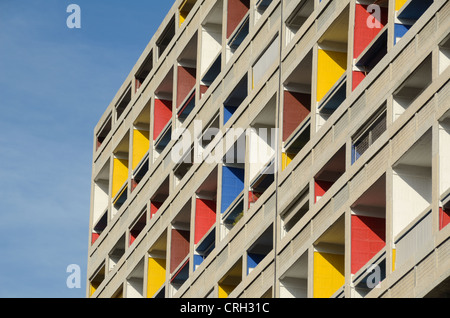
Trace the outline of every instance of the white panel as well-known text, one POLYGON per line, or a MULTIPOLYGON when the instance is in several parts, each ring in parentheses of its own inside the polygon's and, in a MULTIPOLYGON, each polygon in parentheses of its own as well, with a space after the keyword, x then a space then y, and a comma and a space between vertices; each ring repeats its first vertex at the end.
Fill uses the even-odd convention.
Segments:
POLYGON ((283 279, 280 283, 280 298, 306 298, 307 296, 307 280, 303 279, 287 277, 283 279))
POLYGON ((107 207, 108 205, 109 195, 108 197, 109 182, 106 180, 99 180, 95 182, 94 187, 94 203, 93 220, 93 224, 97 223, 97 222, 100 218, 107 207))
POLYGON ((446 70, 449 65, 450 67, 450 49, 445 48, 441 48, 439 55, 439 74, 441 74, 446 70))
POLYGON ((450 187, 450 122, 444 122, 440 124, 439 139, 439 169, 440 191, 440 195, 447 191, 450 187))
POLYGON ((221 32, 222 26, 214 24, 208 24, 204 26, 202 33, 202 40, 201 63, 201 74, 203 75, 212 63, 222 48, 221 43, 222 36, 221 32))
POLYGON ((396 268, 398 268, 409 260, 414 258, 417 253, 428 243, 432 242, 432 214, 430 213, 410 230, 409 232, 396 243, 396 268))
POLYGON ((249 141, 250 142, 249 149, 249 159, 250 180, 254 180, 253 179, 270 160, 273 156, 275 152, 271 145, 275 144, 274 138, 275 134, 271 128, 251 128, 249 141))
POLYGON ((418 173, 421 169, 418 167, 411 166, 410 169, 396 169, 393 176, 393 233, 394 237, 397 235, 425 209, 431 203, 431 193, 432 189, 431 176, 426 173, 418 173))
POLYGON ((141 278, 129 278, 127 281, 127 293, 126 298, 143 298, 143 279, 141 278))
POLYGON ((278 36, 269 46, 262 56, 258 60, 253 67, 253 82, 255 86, 262 78, 268 70, 273 64, 273 63, 278 56, 279 52, 279 41, 278 36))

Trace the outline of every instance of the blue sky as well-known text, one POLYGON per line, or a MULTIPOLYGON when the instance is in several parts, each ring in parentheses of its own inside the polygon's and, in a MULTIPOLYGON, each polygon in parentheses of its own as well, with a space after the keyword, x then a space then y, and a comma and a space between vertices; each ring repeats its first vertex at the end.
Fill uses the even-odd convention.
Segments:
POLYGON ((85 297, 87 252, 88 245, 91 167, 94 127, 174 2, 172 1, 137 0, 130 1, 121 0, 0 0, 0 203, 0 297, 48 298, 59 297, 85 297), (81 7, 81 29, 70 29, 66 27, 67 7, 72 2, 81 7), (68 264, 78 264, 81 268, 82 285, 80 289, 69 289, 66 285, 68 264))

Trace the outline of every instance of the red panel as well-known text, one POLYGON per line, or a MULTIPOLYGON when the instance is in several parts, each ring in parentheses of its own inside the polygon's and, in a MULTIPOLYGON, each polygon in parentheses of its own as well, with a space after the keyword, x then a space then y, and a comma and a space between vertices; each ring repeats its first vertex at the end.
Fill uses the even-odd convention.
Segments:
POLYGON ((317 197, 322 197, 334 183, 334 182, 325 181, 319 180, 315 180, 315 202, 317 202, 317 197))
POLYGON ((137 187, 138 183, 134 180, 136 179, 132 179, 131 182, 131 186, 130 191, 133 192, 133 190, 137 187))
POLYGON ((365 73, 357 71, 353 71, 353 90, 357 89, 356 88, 366 76, 365 73))
POLYGON ((181 66, 178 66, 177 92, 177 107, 181 106, 180 105, 195 85, 196 83, 196 69, 194 68, 189 68, 181 66))
POLYGON ((129 243, 130 247, 135 240, 139 233, 135 233, 132 231, 130 231, 129 243))
POLYGON ((385 246, 385 219, 372 217, 352 215, 351 222, 351 272, 354 274, 385 246))
POLYGON ((309 114, 311 109, 311 95, 293 92, 285 91, 284 94, 283 124, 283 141, 285 141, 299 125, 309 114))
POLYGON ((129 244, 130 245, 132 244, 141 232, 143 230, 139 229, 136 229, 138 230, 132 230, 130 231, 129 244))
POLYGON ((440 210, 439 225, 440 230, 441 230, 445 227, 450 223, 450 211, 442 208, 441 206, 440 210))
POLYGON ((155 99, 154 122, 154 140, 156 140, 161 132, 169 121, 171 120, 172 116, 172 102, 168 100, 165 100, 155 99))
POLYGON ((189 253, 189 240, 190 232, 176 229, 172 229, 171 247, 170 270, 171 274, 175 270, 177 266, 179 266, 181 262, 189 253))
POLYGON ((216 221, 216 212, 215 214, 216 207, 216 203, 215 201, 200 199, 196 199, 196 208, 195 223, 194 244, 197 244, 203 237, 216 221))
POLYGON ((388 12, 387 8, 381 8, 381 16, 380 27, 372 27, 375 23, 373 12, 369 13, 367 10, 367 5, 356 4, 355 21, 354 46, 354 58, 358 57, 376 36, 386 24, 388 16, 388 12))
POLYGON ((255 203, 259 198, 262 194, 263 193, 259 193, 250 191, 249 194, 249 209, 251 205, 251 204, 255 203))
POLYGON ((90 244, 94 244, 97 239, 99 238, 100 234, 98 233, 92 233, 92 243, 90 244))
POLYGON ((138 221, 133 227, 130 231, 129 242, 129 244, 130 246, 142 231, 145 227, 147 222, 146 221, 146 214, 144 213, 138 221))
POLYGON ((200 98, 202 98, 202 97, 207 91, 209 87, 209 86, 204 85, 200 85, 200 98))
POLYGON ((140 81, 141 80, 136 79, 135 82, 135 92, 137 92, 142 84, 140 81))
POLYGON ((228 4, 227 29, 227 40, 234 31, 248 11, 250 4, 250 0, 228 0, 228 4))
POLYGON ((150 212, 150 218, 151 218, 157 213, 159 208, 161 207, 162 203, 162 202, 151 201, 150 212))

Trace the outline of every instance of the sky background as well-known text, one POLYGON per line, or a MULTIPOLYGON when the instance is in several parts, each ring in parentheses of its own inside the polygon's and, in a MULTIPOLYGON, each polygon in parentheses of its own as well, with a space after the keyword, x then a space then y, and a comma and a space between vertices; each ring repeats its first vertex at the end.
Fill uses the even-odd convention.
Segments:
POLYGON ((93 129, 175 1, 131 0, 0 0, 0 237, 0 298, 77 298, 86 296, 86 272, 89 238, 89 218, 93 140, 93 129), (81 29, 69 29, 66 24, 68 4, 79 4, 81 11, 81 29), (69 275, 66 271, 69 264, 78 264, 81 269, 81 289, 69 289, 65 283, 69 275))

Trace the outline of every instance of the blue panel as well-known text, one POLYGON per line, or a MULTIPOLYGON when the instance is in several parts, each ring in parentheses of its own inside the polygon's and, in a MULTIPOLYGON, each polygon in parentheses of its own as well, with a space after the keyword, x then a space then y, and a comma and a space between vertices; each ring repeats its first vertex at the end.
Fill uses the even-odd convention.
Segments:
POLYGON ((204 258, 200 255, 194 255, 193 262, 194 267, 193 270, 195 271, 198 266, 203 262, 204 258))
POLYGON ((397 44, 398 40, 397 39, 401 38, 408 32, 411 27, 412 26, 400 24, 395 24, 394 31, 394 44, 397 44))
POLYGON ((218 56, 218 57, 211 66, 202 79, 202 83, 203 81, 208 86, 212 84, 215 79, 221 71, 221 55, 218 56))
POLYGON ((325 110, 329 113, 332 113, 345 101, 346 97, 346 87, 345 82, 340 84, 340 87, 337 87, 337 89, 335 93, 321 106, 321 111, 325 110))
POLYGON ((215 228, 213 228, 208 234, 206 237, 204 237, 198 245, 196 249, 196 251, 200 254, 206 254, 208 250, 209 251, 214 247, 215 239, 215 228))
POLYGON ((271 4, 272 0, 261 0, 258 5, 258 7, 261 7, 266 8, 271 4))
POLYGON ((414 0, 410 2, 410 4, 402 8, 399 13, 398 18, 401 19, 418 20, 424 13, 433 3, 433 0, 414 0))
POLYGON ((239 29, 231 39, 230 38, 229 44, 230 48, 236 50, 244 40, 247 36, 249 33, 249 17, 247 17, 243 23, 238 27, 239 29))
POLYGON ((195 91, 194 91, 186 102, 180 109, 180 111, 178 117, 184 119, 188 117, 192 110, 195 106, 195 91))
POLYGON ((237 168, 233 167, 223 166, 222 171, 222 194, 221 209, 221 213, 223 213, 237 197, 241 193, 244 188, 244 169, 237 168))
POLYGON ((171 140, 171 126, 170 126, 161 138, 157 141, 159 143, 155 146, 158 150, 162 151, 167 145, 171 140))
POLYGON ((265 255, 258 254, 248 253, 247 258, 247 274, 249 274, 249 269, 253 269, 254 268, 264 259, 265 255))
POLYGON ((189 262, 186 262, 176 275, 176 276, 172 278, 171 282, 177 284, 182 284, 188 279, 189 275, 189 262))
POLYGON ((235 111, 236 111, 237 107, 231 106, 224 106, 224 126, 230 118, 231 118, 235 111))

